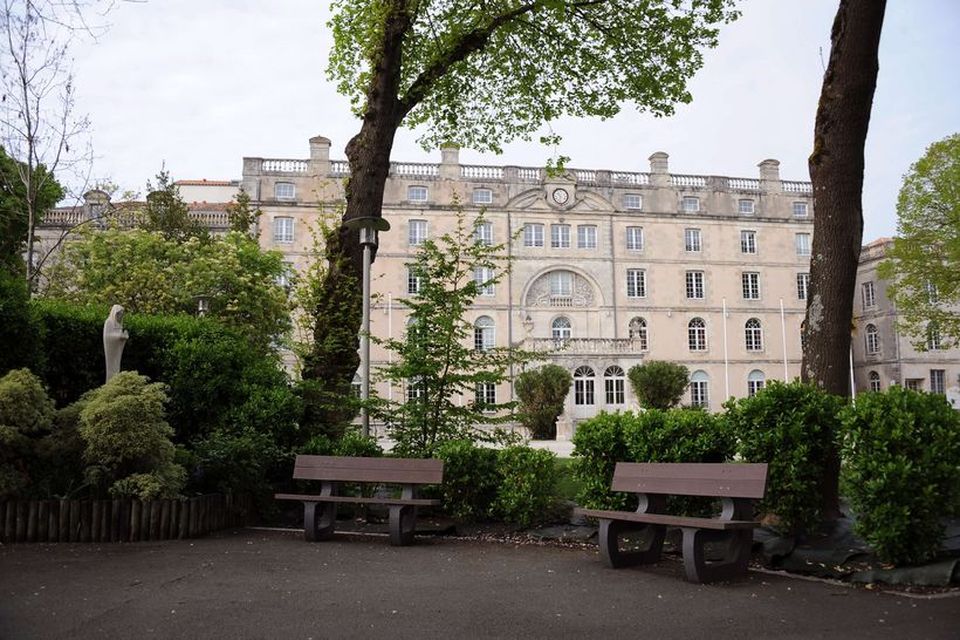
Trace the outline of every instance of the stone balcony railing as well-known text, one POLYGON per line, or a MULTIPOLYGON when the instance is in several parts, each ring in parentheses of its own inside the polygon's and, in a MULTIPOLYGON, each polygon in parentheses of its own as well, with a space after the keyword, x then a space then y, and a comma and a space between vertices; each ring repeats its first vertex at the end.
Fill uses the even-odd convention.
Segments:
POLYGON ((641 343, 640 339, 622 338, 575 338, 561 339, 539 338, 528 338, 522 342, 522 347, 531 351, 548 352, 555 354, 628 354, 642 358, 641 343))
MULTIPOLYGON (((102 215, 92 215, 85 207, 79 207, 72 209, 57 209, 46 212, 38 228, 59 229, 69 229, 84 224, 106 226, 110 224, 115 224, 125 228, 131 228, 137 226, 139 219, 138 215, 131 211, 112 211, 102 215)), ((230 228, 230 214, 225 211, 190 211, 188 215, 210 231, 224 231, 230 228)))

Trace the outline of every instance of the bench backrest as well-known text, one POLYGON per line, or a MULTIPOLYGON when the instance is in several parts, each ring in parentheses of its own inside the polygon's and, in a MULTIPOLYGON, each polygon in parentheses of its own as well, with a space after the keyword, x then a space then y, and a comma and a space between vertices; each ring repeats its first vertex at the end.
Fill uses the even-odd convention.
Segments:
POLYGON ((297 455, 293 475, 295 479, 355 482, 373 482, 395 484, 440 484, 443 478, 443 460, 429 459, 346 457, 307 455, 297 455))
POLYGON ((764 495, 767 472, 767 463, 633 463, 617 462, 611 490, 638 493, 761 499, 764 495))

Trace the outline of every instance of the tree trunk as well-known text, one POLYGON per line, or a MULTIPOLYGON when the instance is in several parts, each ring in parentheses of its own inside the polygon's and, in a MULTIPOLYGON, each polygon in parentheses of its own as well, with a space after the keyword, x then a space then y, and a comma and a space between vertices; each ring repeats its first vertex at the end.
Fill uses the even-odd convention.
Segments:
MULTIPOLYGON (((853 298, 863 229, 862 196, 865 145, 878 71, 878 50, 886 0, 841 0, 831 33, 832 47, 815 122, 814 150, 809 159, 809 168, 816 201, 809 295, 804 333, 802 379, 834 394, 846 396, 851 393, 849 362, 853 298)), ((823 498, 824 516, 833 519, 839 515, 839 454, 833 447, 828 456, 823 498)))

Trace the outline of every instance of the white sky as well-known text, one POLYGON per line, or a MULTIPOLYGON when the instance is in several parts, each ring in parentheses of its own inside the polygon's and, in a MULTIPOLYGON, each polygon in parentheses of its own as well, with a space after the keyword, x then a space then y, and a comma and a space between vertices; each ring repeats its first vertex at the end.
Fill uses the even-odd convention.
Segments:
MULTIPOLYGON (((333 141, 333 158, 344 158, 343 148, 359 126, 324 74, 331 41, 326 3, 316 0, 152 0, 120 4, 108 17, 111 27, 98 41, 74 45, 78 109, 89 114, 96 160, 94 175, 140 191, 164 163, 175 179, 240 179, 243 156, 306 158, 308 137, 322 133, 333 141)), ((647 171, 649 154, 661 150, 670 153, 671 172, 756 177, 761 159, 778 158, 783 180, 809 180, 806 163, 812 144, 814 118, 837 0, 747 0, 741 3, 742 18, 722 31, 718 48, 706 54, 706 64, 690 85, 694 102, 678 108, 676 116, 660 120, 628 108, 613 120, 562 121, 553 127, 565 140, 560 150, 573 167, 647 171)), ((864 199, 865 241, 896 232, 895 202, 902 176, 930 143, 960 130, 960 0, 890 0, 880 50, 880 73, 867 147, 864 199)), ((534 142, 507 145, 503 156, 483 156, 464 149, 461 162, 541 166, 552 152, 534 142)), ((408 161, 439 161, 439 152, 426 153, 415 144, 415 134, 405 130, 397 136, 393 158, 408 161)))

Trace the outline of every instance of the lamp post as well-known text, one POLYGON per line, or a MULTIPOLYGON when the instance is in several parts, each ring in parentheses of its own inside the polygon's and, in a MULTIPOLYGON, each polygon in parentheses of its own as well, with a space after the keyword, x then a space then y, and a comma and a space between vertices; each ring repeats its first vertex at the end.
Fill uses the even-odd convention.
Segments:
POLYGON ((370 303, 371 293, 370 276, 372 257, 372 250, 378 245, 378 232, 389 230, 390 225, 383 217, 367 216, 352 219, 344 222, 346 228, 359 230, 359 241, 363 252, 362 281, 363 297, 362 326, 360 338, 361 352, 361 415, 362 435, 369 436, 370 431, 368 406, 370 386, 370 303))

